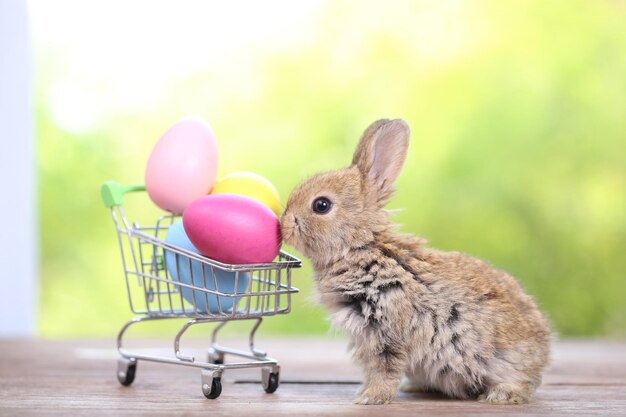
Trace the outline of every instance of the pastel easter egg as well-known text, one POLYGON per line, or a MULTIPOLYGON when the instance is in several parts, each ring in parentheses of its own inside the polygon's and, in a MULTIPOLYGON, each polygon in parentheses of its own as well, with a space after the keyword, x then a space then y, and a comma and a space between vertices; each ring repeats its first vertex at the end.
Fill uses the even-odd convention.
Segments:
POLYGON ((182 213, 187 205, 196 199, 208 194, 211 190, 215 182, 217 171, 218 150, 216 140, 213 132, 207 123, 197 118, 187 118, 176 123, 161 137, 154 147, 148 160, 145 173, 145 184, 147 192, 154 203, 164 210, 174 213, 182 213))
POLYGON ((280 216, 282 209, 278 192, 271 182, 262 176, 258 174, 250 172, 236 172, 228 175, 219 180, 215 185, 211 193, 214 194, 221 194, 226 193, 243 195, 259 201, 267 206, 278 216, 280 216))
POLYGON ((233 194, 212 194, 201 198, 189 204, 183 215, 183 224, 188 237, 201 253, 208 257, 227 264, 251 264, 271 262, 277 255, 280 249, 281 241, 279 221, 276 215, 265 205, 255 200, 245 196, 233 194))
MULTIPOLYGON (((250 278, 250 274, 246 272, 231 272, 222 270, 205 264, 203 269, 202 263, 196 260, 189 261, 187 257, 170 250, 165 250, 165 264, 171 280, 194 286, 218 291, 225 294, 242 294, 246 293, 250 278)), ((200 290, 194 290, 180 286, 182 295, 191 305, 195 305, 199 313, 211 313, 216 314, 229 312, 233 307, 236 297, 220 296, 200 290)), ((168 243, 195 253, 200 253, 186 235, 182 221, 178 220, 169 227, 165 240, 168 243)), ((192 312, 194 307, 187 307, 185 311, 192 312)))

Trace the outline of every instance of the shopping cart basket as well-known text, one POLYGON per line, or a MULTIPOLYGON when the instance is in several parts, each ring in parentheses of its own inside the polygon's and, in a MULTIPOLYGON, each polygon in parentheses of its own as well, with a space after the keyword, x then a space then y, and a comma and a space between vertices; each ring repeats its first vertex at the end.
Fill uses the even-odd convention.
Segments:
POLYGON ((277 361, 255 347, 254 338, 263 317, 289 313, 291 308, 291 296, 299 290, 291 285, 291 269, 301 267, 300 260, 282 250, 272 263, 235 265, 222 263, 166 242, 165 237, 169 227, 180 217, 170 214, 159 217, 154 225, 140 226, 137 222, 129 223, 123 211, 124 193, 145 191, 145 186, 126 186, 110 181, 103 184, 101 190, 104 203, 110 210, 117 231, 130 307, 137 316, 126 323, 119 332, 117 338, 117 348, 119 353, 117 378, 121 384, 127 386, 133 382, 139 360, 182 365, 200 368, 203 395, 215 400, 222 392, 221 377, 225 370, 260 367, 262 386, 268 394, 278 389, 280 368, 277 361), (123 345, 124 334, 132 326, 145 322, 166 319, 186 319, 174 339, 174 351, 172 356, 161 356, 127 350, 123 345), (210 347, 205 361, 181 353, 180 340, 187 330, 195 324, 219 323, 212 332, 210 347), (217 343, 218 332, 231 320, 254 320, 249 335, 249 351, 230 349, 217 343), (241 362, 225 362, 225 354, 245 359, 241 362), (183 280, 181 270, 185 269, 192 276, 192 280, 183 280), (231 278, 226 286, 221 278, 225 273, 231 278))

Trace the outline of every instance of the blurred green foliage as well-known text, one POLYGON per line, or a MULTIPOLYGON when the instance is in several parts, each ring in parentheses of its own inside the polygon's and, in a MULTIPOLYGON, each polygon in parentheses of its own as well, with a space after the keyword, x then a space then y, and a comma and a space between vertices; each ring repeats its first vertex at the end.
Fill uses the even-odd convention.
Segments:
MULTIPOLYGON (((142 182, 145 163, 155 141, 175 120, 192 113, 210 121, 219 139, 221 175, 238 170, 256 171, 274 182, 285 201, 291 189, 307 175, 346 165, 361 132, 373 120, 383 117, 405 117, 412 129, 411 151, 389 208, 404 208, 394 217, 403 230, 425 236, 434 247, 477 255, 514 274, 538 301, 560 334, 626 336, 626 24, 626 4, 622 1, 550 1, 499 2, 494 0, 462 5, 458 2, 396 2, 367 6, 353 1, 326 2, 314 18, 315 36, 290 51, 269 49, 249 56, 241 66, 236 59, 179 77, 152 107, 114 114, 106 125, 78 133, 68 132, 56 124, 45 98, 48 87, 64 72, 62 52, 38 51, 36 104, 39 166, 42 276, 40 330, 43 336, 111 335, 130 317, 116 239, 110 216, 99 199, 99 185, 108 178, 127 183, 142 182)), ((303 334, 327 332, 325 312, 315 301, 310 267, 307 262, 295 275, 295 285, 301 288, 291 315, 268 319, 264 331, 303 334)), ((157 213, 146 199, 134 199, 142 216, 157 213)))

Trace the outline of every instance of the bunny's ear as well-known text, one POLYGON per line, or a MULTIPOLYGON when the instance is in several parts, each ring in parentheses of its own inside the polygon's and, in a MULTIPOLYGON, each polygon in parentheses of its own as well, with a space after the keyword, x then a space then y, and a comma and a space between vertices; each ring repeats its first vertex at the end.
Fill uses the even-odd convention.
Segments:
POLYGON ((390 120, 382 119, 371 124, 364 133, 353 156, 352 164, 357 166, 364 178, 369 178, 375 190, 379 202, 384 203, 391 195, 393 191, 393 184, 400 172, 407 155, 410 131, 408 125, 401 119, 390 120))

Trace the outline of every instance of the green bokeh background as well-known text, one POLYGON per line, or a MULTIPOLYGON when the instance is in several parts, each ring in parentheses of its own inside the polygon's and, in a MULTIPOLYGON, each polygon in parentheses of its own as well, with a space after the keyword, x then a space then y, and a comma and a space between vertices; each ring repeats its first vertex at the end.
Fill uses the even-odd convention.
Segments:
MULTIPOLYGON (((234 60, 177 76, 151 107, 113 112, 106 124, 80 132, 68 131, 55 122, 51 105, 45 99, 49 87, 65 72, 64 51, 39 47, 35 37, 36 79, 35 99, 38 146, 41 250, 40 334, 47 337, 112 336, 130 315, 112 219, 99 198, 99 185, 108 178, 127 183, 142 182, 146 159, 159 136, 178 119, 191 114, 208 119, 217 134, 220 150, 219 175, 246 169, 263 175, 275 184, 285 202, 294 185, 310 174, 347 165, 362 129, 380 117, 403 117, 413 129, 408 161, 397 183, 398 192, 388 207, 401 209, 394 218, 405 231, 425 236, 433 247, 462 251, 485 259, 515 275, 548 315, 558 333, 565 336, 626 336, 626 45, 626 4, 622 1, 545 1, 499 2, 494 0, 467 3, 427 1, 369 5, 353 1, 323 2, 318 14, 310 17, 315 34, 296 48, 250 51, 243 64, 234 60)), ((295 276, 295 285, 301 289, 291 315, 267 319, 264 332, 304 335, 326 333, 329 326, 324 310, 315 301, 310 265, 307 260, 295 276)), ((146 198, 128 199, 139 217, 148 218, 158 213, 146 198)), ((160 334, 167 329, 156 327, 146 331, 160 334)))

